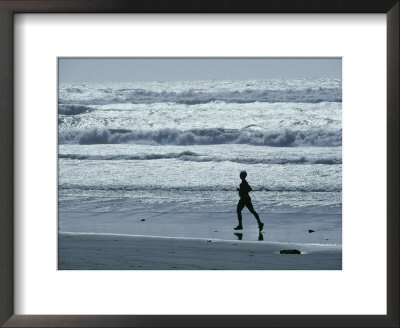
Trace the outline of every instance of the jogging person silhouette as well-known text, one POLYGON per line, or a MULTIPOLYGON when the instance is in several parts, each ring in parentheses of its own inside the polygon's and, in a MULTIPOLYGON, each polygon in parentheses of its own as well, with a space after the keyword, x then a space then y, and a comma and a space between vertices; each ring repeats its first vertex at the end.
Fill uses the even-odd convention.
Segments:
POLYGON ((258 223, 259 231, 261 232, 263 228, 264 224, 260 220, 258 213, 254 210, 249 193, 252 189, 246 180, 247 172, 245 171, 241 171, 240 173, 240 177, 242 180, 241 185, 240 183, 240 188, 236 188, 239 193, 240 199, 237 206, 237 211, 238 219, 239 223, 237 227, 234 228, 234 230, 241 230, 243 229, 242 222, 242 216, 241 212, 244 207, 246 206, 249 210, 255 217, 258 223))

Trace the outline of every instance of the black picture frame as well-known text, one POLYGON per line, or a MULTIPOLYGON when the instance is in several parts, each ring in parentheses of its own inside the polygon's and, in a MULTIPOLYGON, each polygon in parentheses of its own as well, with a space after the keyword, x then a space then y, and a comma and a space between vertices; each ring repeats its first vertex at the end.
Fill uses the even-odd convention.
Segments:
POLYGON ((93 0, 86 1, 71 0, 0 0, 0 109, 1 113, 0 126, 0 258, 0 324, 6 327, 198 327, 379 327, 399 327, 399 165, 399 26, 399 0, 204 0, 200 1, 178 0, 93 0), (14 183, 13 73, 13 18, 15 13, 384 13, 387 17, 387 243, 387 315, 287 315, 226 316, 222 315, 153 315, 149 316, 133 315, 99 315, 14 315, 13 225, 14 183))

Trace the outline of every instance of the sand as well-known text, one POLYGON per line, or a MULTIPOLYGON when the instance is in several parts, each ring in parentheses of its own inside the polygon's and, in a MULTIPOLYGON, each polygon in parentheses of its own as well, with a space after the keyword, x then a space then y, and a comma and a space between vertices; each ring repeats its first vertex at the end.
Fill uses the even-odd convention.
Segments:
POLYGON ((95 234, 71 234, 59 233, 59 269, 86 270, 191 270, 308 270, 333 270, 341 269, 342 258, 340 246, 332 246, 305 244, 273 243, 267 242, 230 241, 211 239, 196 239, 161 237, 115 235, 95 234), (291 255, 278 253, 283 249, 297 249, 301 251, 302 255, 291 255))
POLYGON ((225 211, 207 211, 180 212, 173 209, 159 208, 152 211, 143 211, 136 209, 107 210, 104 206, 87 208, 80 206, 61 208, 59 214, 59 240, 58 269, 63 270, 252 270, 342 270, 341 208, 282 208, 259 214, 265 224, 263 234, 259 234, 256 221, 248 211, 243 211, 244 230, 237 234, 232 228, 237 224, 236 213, 225 211), (295 249, 302 251, 300 255, 280 254, 280 250, 295 249))

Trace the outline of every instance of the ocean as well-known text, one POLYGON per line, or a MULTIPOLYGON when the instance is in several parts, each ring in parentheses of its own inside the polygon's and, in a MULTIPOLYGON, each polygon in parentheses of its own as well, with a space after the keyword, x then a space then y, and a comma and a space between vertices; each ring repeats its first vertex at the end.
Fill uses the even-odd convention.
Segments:
POLYGON ((232 228, 236 223, 236 207, 239 197, 236 190, 240 183, 239 174, 242 169, 247 171, 247 180, 253 189, 251 195, 254 207, 262 217, 275 211, 297 211, 313 208, 321 213, 335 209, 341 214, 342 195, 342 79, 324 78, 302 78, 297 79, 164 81, 94 83, 63 83, 59 84, 58 113, 59 212, 77 209, 93 212, 154 211, 173 213, 206 213, 217 212, 232 213, 232 228))

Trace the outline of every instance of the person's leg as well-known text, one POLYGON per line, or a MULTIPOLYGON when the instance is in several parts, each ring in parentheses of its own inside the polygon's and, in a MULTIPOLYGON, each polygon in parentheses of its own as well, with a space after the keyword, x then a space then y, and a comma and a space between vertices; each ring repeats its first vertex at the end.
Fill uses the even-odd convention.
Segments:
POLYGON ((262 229, 263 231, 264 224, 260 219, 258 213, 255 211, 251 202, 251 200, 249 200, 249 201, 246 205, 249 210, 255 217, 257 221, 260 233, 261 233, 262 229))
POLYGON ((248 200, 246 203, 246 205, 249 210, 254 216, 256 219, 259 226, 260 226, 262 222, 261 221, 257 212, 255 211, 251 202, 251 200, 248 200))
POLYGON ((241 200, 243 199, 240 199, 237 206, 237 211, 238 221, 239 223, 237 228, 242 228, 242 216, 241 212, 245 205, 245 203, 241 200))

